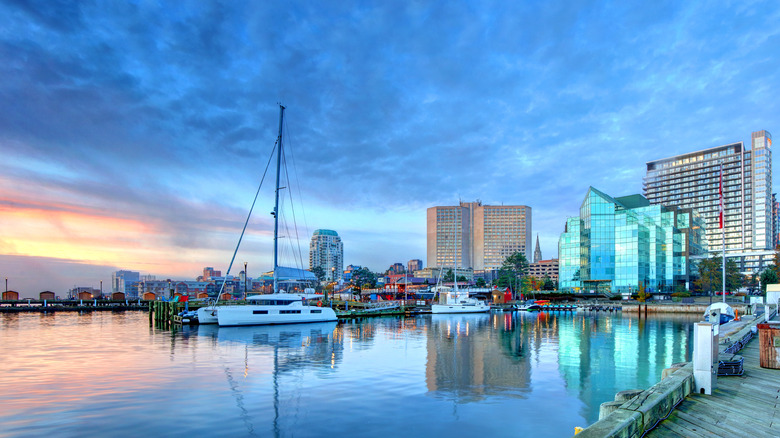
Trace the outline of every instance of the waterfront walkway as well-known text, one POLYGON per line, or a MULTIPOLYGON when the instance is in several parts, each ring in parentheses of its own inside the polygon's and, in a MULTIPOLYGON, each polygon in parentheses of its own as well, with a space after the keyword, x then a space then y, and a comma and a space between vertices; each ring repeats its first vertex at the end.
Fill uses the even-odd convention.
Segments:
POLYGON ((776 437, 780 436, 780 370, 759 367, 759 339, 756 335, 738 354, 744 357, 744 374, 740 376, 718 376, 717 385, 712 395, 702 395, 693 393, 686 397, 667 419, 659 423, 657 427, 648 433, 646 437, 776 437))

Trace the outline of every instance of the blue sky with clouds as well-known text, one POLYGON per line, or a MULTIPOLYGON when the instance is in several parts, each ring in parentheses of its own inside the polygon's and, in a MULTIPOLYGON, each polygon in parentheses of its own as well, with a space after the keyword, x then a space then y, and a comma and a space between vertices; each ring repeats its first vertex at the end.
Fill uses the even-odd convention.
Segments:
MULTIPOLYGON (((0 275, 11 276, 20 289, 60 289, 109 279, 112 268, 133 269, 163 277, 194 277, 203 265, 225 270, 275 138, 279 101, 286 105, 287 132, 305 213, 298 218, 304 251, 314 228, 333 228, 344 238, 345 262, 382 270, 396 262, 425 257, 425 208, 479 199, 488 204, 523 204, 533 207, 533 233, 539 235, 545 257, 555 256, 566 216, 575 216, 589 185, 616 196, 641 192, 646 161, 738 141, 748 141, 752 130, 779 132, 777 99, 780 7, 776 2, 610 2, 606 1, 478 2, 327 2, 87 2, 1 1, 0 6, 0 185, 0 209, 8 221, 0 234, 0 275)), ((258 270, 270 269, 270 195, 263 195, 240 259, 258 270)))

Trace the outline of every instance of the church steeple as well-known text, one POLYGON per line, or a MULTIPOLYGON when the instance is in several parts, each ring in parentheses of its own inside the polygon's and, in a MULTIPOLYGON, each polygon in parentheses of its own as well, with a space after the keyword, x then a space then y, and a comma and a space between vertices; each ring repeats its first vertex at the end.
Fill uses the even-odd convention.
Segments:
POLYGON ((537 263, 538 262, 542 259, 542 255, 539 243, 539 235, 537 234, 536 246, 535 249, 533 259, 533 263, 537 263))

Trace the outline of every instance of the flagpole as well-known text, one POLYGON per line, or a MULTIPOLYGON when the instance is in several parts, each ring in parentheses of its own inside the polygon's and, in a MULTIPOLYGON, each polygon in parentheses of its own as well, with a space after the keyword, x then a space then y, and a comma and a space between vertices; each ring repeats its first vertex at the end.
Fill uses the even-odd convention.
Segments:
POLYGON ((725 305, 726 299, 726 270, 725 231, 724 209, 723 194, 723 164, 721 161, 720 166, 720 185, 719 189, 720 201, 720 225, 722 230, 723 246, 722 276, 722 300, 725 305))

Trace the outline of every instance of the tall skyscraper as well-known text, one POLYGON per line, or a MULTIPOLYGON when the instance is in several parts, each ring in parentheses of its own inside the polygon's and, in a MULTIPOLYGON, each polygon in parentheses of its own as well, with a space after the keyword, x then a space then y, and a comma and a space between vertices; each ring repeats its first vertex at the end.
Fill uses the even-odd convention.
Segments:
POLYGON ((751 134, 751 150, 746 150, 743 141, 648 162, 646 176, 644 180, 644 193, 651 204, 696 209, 706 221, 706 239, 708 250, 712 253, 719 253, 723 247, 723 230, 719 227, 720 177, 721 164, 723 168, 724 225, 727 256, 739 258, 740 270, 744 272, 755 272, 763 266, 766 252, 773 248, 773 228, 771 134, 763 129, 751 134))
POLYGON ((319 229, 314 232, 310 242, 310 269, 317 267, 321 267, 325 274, 325 281, 337 281, 342 278, 343 268, 343 243, 337 232, 331 230, 319 229))
POLYGON ((427 263, 429 267, 445 267, 472 268, 476 270, 487 270, 500 268, 505 258, 516 252, 522 252, 530 261, 531 253, 531 208, 523 205, 501 206, 488 206, 479 201, 469 203, 461 202, 459 206, 444 206, 427 208, 427 263))

